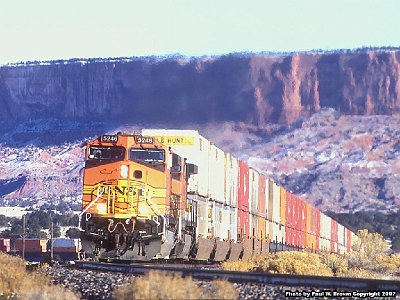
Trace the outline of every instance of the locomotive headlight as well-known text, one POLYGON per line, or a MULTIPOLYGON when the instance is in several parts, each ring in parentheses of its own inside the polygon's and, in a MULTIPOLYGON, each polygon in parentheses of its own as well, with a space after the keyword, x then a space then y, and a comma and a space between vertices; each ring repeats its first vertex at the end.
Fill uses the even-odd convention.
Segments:
POLYGON ((128 166, 124 165, 121 165, 120 172, 121 177, 126 178, 128 177, 128 166))
POLYGON ((104 203, 100 203, 98 204, 97 205, 97 209, 98 213, 103 214, 105 214, 107 210, 107 205, 104 203))
POLYGON ((143 204, 139 206, 139 213, 142 215, 147 215, 149 211, 148 206, 145 204, 143 204))

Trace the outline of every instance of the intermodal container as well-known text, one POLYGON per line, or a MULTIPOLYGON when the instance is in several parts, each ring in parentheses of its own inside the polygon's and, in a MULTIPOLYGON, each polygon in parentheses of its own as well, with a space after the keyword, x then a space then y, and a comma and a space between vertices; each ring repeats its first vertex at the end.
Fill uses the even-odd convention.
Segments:
POLYGON ((345 253, 346 251, 346 239, 345 235, 346 229, 343 225, 338 223, 338 249, 339 253, 345 253))
POLYGON ((336 253, 338 253, 338 224, 336 220, 332 219, 331 220, 331 244, 330 251, 336 253))
POLYGON ((239 172, 238 159, 226 152, 225 157, 225 180, 224 184, 225 194, 225 198, 226 204, 232 207, 237 207, 238 203, 238 176, 239 172))
POLYGON ((238 209, 239 209, 245 212, 249 212, 249 188, 250 190, 249 183, 249 168, 243 161, 239 160, 239 171, 238 192, 238 209))
POLYGON ((291 220, 290 216, 288 216, 288 209, 291 210, 288 207, 287 198, 287 192, 283 187, 279 187, 279 208, 277 208, 279 213, 279 223, 287 227, 288 219, 290 224, 291 220))
POLYGON ((258 231, 258 216, 254 214, 251 213, 249 214, 250 218, 250 236, 253 237, 257 237, 258 231))
MULTIPOLYGON (((53 239, 53 251, 56 253, 76 253, 80 251, 81 249, 80 239, 59 238, 54 238, 56 239, 53 239)), ((49 242, 51 242, 50 239, 49 242)))
POLYGON ((225 153, 219 148, 212 144, 210 144, 209 151, 209 159, 208 157, 209 165, 209 184, 208 182, 209 190, 209 197, 218 202, 223 203, 225 202, 224 188, 225 174, 224 172, 225 170, 224 164, 225 160, 225 153))
POLYGON ((238 215, 238 209, 235 207, 231 207, 233 206, 229 207, 229 218, 226 218, 229 220, 230 224, 230 229, 228 237, 230 241, 231 240, 237 241, 238 223, 237 225, 238 215))
POLYGON ((259 175, 257 171, 251 168, 249 168, 249 178, 250 188, 249 192, 250 212, 251 213, 255 215, 258 215, 258 206, 259 198, 258 194, 259 190, 258 186, 259 182, 259 175))
POLYGON ((321 237, 320 232, 321 234, 321 230, 320 228, 321 222, 320 217, 321 219, 321 213, 317 208, 313 208, 315 219, 312 221, 315 222, 315 229, 316 240, 315 249, 317 250, 321 250, 320 239, 321 237))
POLYGON ((349 252, 351 251, 352 243, 353 232, 349 229, 346 228, 346 251, 349 252))
POLYGON ((305 248, 306 246, 306 207, 305 200, 304 202, 301 198, 297 197, 299 211, 298 218, 298 225, 299 241, 298 246, 301 248, 305 248))
POLYGON ((239 209, 238 207, 238 211, 237 218, 238 216, 237 223, 237 228, 238 240, 240 240, 244 238, 250 237, 251 234, 250 231, 251 226, 250 221, 250 215, 248 210, 239 209))
POLYGON ((207 205, 208 200, 205 198, 201 196, 195 195, 189 195, 189 197, 193 197, 193 201, 194 205, 197 204, 197 233, 203 235, 201 236, 205 237, 209 236, 208 225, 208 203, 207 205))
POLYGON ((214 209, 214 216, 212 221, 215 228, 214 232, 214 236, 218 237, 222 239, 226 239, 230 238, 231 235, 230 230, 231 230, 230 225, 230 210, 229 206, 216 202, 213 203, 214 209))
POLYGON ((257 222, 258 229, 257 236, 259 239, 263 239, 263 240, 267 239, 267 237, 269 233, 269 231, 267 227, 267 223, 265 217, 262 217, 258 216, 258 224, 257 222))
POLYGON ((198 169, 198 174, 191 175, 188 181, 188 193, 196 193, 204 197, 209 197, 209 161, 210 141, 204 137, 200 135, 198 131, 194 130, 175 130, 153 129, 142 129, 142 135, 155 137, 157 140, 165 145, 169 146, 174 150, 182 157, 187 158, 187 163, 191 163, 197 165, 198 169))
POLYGON ((294 226, 293 221, 294 217, 294 213, 293 208, 294 210, 293 198, 291 193, 281 188, 281 210, 285 209, 285 213, 281 213, 284 218, 283 220, 285 225, 285 239, 287 244, 292 246, 295 244, 294 237, 294 226), (283 207, 282 204, 284 201, 285 205, 283 207))
MULTIPOLYGON (((29 239, 25 239, 25 252, 36 253, 46 252, 47 248, 47 239, 35 239, 27 238, 29 239)), ((21 238, 17 238, 15 242, 15 249, 18 253, 23 251, 23 242, 21 238)))
POLYGON ((11 243, 9 238, 0 238, 0 251, 3 252, 10 252, 11 248, 11 243))
POLYGON ((267 219, 271 221, 271 222, 280 223, 280 214, 281 216, 280 207, 280 187, 276 185, 273 181, 267 179, 268 191, 268 204, 267 215, 267 219))
POLYGON ((266 179, 263 175, 259 175, 258 188, 258 216, 265 218, 266 216, 266 211, 268 203, 268 196, 267 183, 266 179))
POLYGON ((312 218, 313 212, 312 208, 313 208, 311 204, 307 202, 305 202, 305 213, 306 233, 306 243, 305 247, 308 249, 312 250, 316 250, 313 248, 315 245, 315 230, 313 235, 313 227, 312 218))
POLYGON ((321 212, 320 221, 320 249, 324 251, 331 251, 331 218, 321 212))

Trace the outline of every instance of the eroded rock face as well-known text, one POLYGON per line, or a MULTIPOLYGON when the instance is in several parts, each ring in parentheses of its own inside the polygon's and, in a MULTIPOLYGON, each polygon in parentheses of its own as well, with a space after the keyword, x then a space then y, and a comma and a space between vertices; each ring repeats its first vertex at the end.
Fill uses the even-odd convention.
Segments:
POLYGON ((370 115, 379 114, 390 115, 400 112, 400 63, 400 51, 359 52, 279 55, 230 55, 214 58, 176 59, 130 59, 110 61, 62 63, 22 66, 4 66, 0 68, 0 119, 54 117, 72 119, 136 120, 163 123, 174 122, 243 121, 261 126, 268 123, 290 124, 301 116, 328 106, 346 114, 370 115))

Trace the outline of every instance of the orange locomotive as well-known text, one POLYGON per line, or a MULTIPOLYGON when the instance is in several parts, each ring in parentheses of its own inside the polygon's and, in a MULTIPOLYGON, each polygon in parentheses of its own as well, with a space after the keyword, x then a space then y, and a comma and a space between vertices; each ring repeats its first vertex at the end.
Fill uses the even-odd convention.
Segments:
POLYGON ((195 240, 196 218, 185 212, 191 210, 186 202, 187 180, 192 174, 185 171, 198 169, 193 165, 188 167, 184 158, 173 152, 171 148, 159 143, 156 139, 135 134, 119 133, 115 135, 103 135, 86 145, 86 157, 84 174, 82 211, 80 215, 80 222, 82 247, 87 255, 94 255, 104 258, 117 258, 133 260, 149 260, 153 258, 187 257, 191 245, 195 240))

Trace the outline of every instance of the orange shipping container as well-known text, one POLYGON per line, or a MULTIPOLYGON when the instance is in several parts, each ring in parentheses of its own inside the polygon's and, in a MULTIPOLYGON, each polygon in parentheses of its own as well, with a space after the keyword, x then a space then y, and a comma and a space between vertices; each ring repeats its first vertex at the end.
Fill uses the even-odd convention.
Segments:
POLYGON ((279 223, 283 225, 286 225, 286 221, 287 217, 286 213, 287 209, 287 202, 286 204, 287 198, 287 192, 284 188, 280 187, 280 221, 279 223))
POLYGON ((265 218, 262 217, 258 217, 258 232, 257 237, 261 239, 266 239, 269 232, 267 230, 266 226, 266 222, 265 218))

